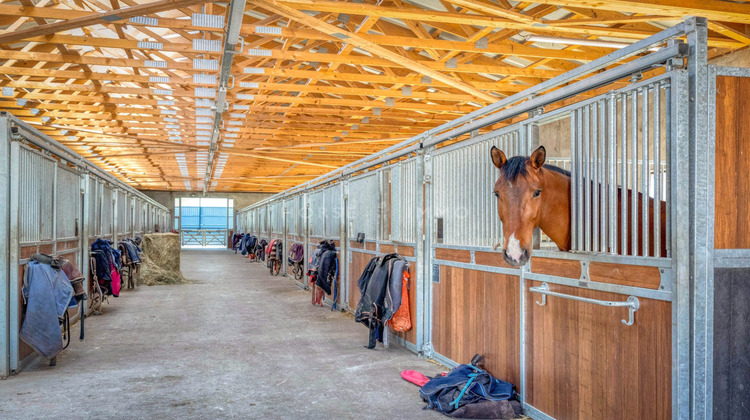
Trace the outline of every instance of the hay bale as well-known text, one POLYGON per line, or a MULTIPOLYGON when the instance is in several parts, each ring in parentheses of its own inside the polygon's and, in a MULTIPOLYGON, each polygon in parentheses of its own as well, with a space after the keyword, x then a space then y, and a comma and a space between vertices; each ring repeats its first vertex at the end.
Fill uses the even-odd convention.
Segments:
POLYGON ((180 270, 180 238, 179 234, 165 233, 144 234, 142 245, 143 252, 142 256, 141 275, 140 283, 147 285, 184 284, 191 282, 183 277, 180 270))

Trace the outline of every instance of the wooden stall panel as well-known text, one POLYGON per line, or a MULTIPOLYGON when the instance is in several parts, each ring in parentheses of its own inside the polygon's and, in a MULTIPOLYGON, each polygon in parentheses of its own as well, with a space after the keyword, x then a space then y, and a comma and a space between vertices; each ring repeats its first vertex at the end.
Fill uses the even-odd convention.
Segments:
POLYGON ((535 273, 570 278, 575 279, 579 279, 581 275, 581 265, 579 261, 575 260, 568 260, 552 258, 533 257, 531 264, 531 271, 535 273))
POLYGON ((517 267, 510 266, 503 258, 501 252, 493 252, 475 251, 475 260, 476 264, 506 268, 517 269, 517 267))
MULTIPOLYGON (((671 303, 642 298, 632 326, 622 324, 621 319, 627 319, 627 308, 611 308, 548 295, 546 306, 539 306, 535 302, 541 300, 541 295, 527 291, 525 295, 527 311, 526 326, 527 402, 542 411, 558 419, 671 419, 671 303)), ((616 301, 625 300, 627 296, 551 284, 551 291, 591 298, 616 301)), ((539 286, 541 282, 527 281, 527 287, 539 286)))
POLYGON ((397 250, 396 249, 395 245, 387 244, 380 244, 379 251, 379 252, 383 254, 388 254, 393 253, 397 250))
POLYGON ((487 370, 499 378, 520 387, 519 298, 519 277, 513 276, 444 266, 440 266, 440 283, 433 283, 433 304, 432 341, 435 351, 459 363, 468 363, 477 352, 485 356, 487 370))
POLYGON ((750 195, 750 177, 746 174, 750 167, 750 126, 747 122, 747 116, 750 111, 750 78, 718 76, 716 83, 716 137, 715 172, 715 249, 750 248, 750 203, 747 199, 750 195))
POLYGON ((409 270, 410 277, 408 294, 409 298, 409 309, 412 328, 406 332, 396 333, 396 335, 413 344, 416 344, 416 264, 410 261, 409 270))
POLYGON ((661 283, 661 279, 660 268, 656 267, 628 265, 596 262, 591 262, 589 265, 589 272, 590 280, 595 281, 637 287, 653 289, 658 289, 661 283))
POLYGON ((357 282, 370 260, 375 255, 353 251, 351 252, 352 258, 349 267, 349 308, 353 311, 355 310, 360 298, 360 293, 357 282))
POLYGON ((415 252, 414 247, 410 246, 403 245, 399 245, 397 248, 397 252, 401 255, 405 257, 413 257, 415 256, 415 252))
POLYGON ((466 263, 471 263, 471 255, 470 251, 466 250, 462 250, 443 248, 435 248, 435 258, 439 260, 452 261, 466 263))

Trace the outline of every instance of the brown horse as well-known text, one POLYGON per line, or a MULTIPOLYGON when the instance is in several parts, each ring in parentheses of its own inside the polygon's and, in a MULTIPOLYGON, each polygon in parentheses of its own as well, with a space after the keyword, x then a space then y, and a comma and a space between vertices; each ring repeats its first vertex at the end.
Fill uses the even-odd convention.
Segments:
POLYGON ((493 146, 491 152, 493 164, 500 169, 500 175, 494 186, 494 193, 497 198, 497 210, 503 226, 504 238, 502 244, 504 260, 514 266, 524 266, 531 256, 532 237, 534 228, 539 227, 562 251, 570 250, 570 190, 571 182, 570 173, 554 166, 544 164, 547 150, 542 146, 535 150, 530 157, 517 156, 508 159, 501 150, 493 146))
MULTIPOLYGON (((511 266, 523 266, 530 260, 533 230, 538 227, 563 251, 569 251, 571 247, 571 181, 570 172, 551 165, 545 165, 546 151, 542 145, 528 157, 517 156, 508 159, 501 150, 493 146, 491 150, 491 157, 494 164, 501 172, 494 186, 494 193, 497 198, 497 211, 503 226, 503 242, 494 247, 502 246, 503 257, 511 266)), ((660 256, 667 257, 666 244, 666 203, 661 202, 660 212, 661 236, 660 256)), ((649 199, 649 215, 648 220, 650 233, 648 255, 654 256, 654 199, 649 199)), ((642 220, 642 195, 638 193, 637 217, 636 232, 641 232, 642 220)), ((622 233, 620 226, 621 195, 618 187, 617 200, 618 235, 622 233)), ((631 238, 633 225, 628 227, 627 253, 631 254, 632 248, 631 238)), ((637 250, 642 256, 643 244, 639 233, 637 250)), ((628 210, 632 201, 630 189, 627 193, 628 210)), ((622 245, 618 236, 617 245, 618 253, 622 245)))

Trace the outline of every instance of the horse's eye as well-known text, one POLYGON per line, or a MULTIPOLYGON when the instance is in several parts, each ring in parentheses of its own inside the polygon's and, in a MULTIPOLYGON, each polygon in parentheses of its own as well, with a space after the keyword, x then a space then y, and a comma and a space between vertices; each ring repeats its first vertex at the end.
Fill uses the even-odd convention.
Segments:
POLYGON ((533 193, 533 197, 538 197, 541 193, 543 191, 539 190, 537 190, 533 193))
POLYGON ((497 192, 493 192, 494 196, 497 198, 499 198, 499 194, 497 192))

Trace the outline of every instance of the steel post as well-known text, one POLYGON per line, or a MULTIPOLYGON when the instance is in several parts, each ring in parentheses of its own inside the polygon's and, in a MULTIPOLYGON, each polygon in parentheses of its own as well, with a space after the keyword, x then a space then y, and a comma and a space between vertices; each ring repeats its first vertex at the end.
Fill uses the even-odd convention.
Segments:
POLYGON ((689 137, 690 187, 691 191, 690 208, 690 257, 691 298, 691 328, 693 333, 691 347, 691 384, 690 417, 694 419, 710 419, 712 414, 713 372, 712 367, 713 354, 712 337, 713 303, 713 220, 708 218, 713 216, 713 185, 707 184, 712 178, 714 161, 715 145, 709 138, 707 42, 707 19, 695 17, 686 21, 689 52, 687 63, 689 86, 689 137))
POLYGON ((0 116, 0 237, 0 378, 7 377, 10 373, 10 318, 9 305, 11 296, 9 286, 10 280, 10 255, 9 251, 10 245, 10 184, 11 180, 10 165, 10 141, 8 119, 0 116))

